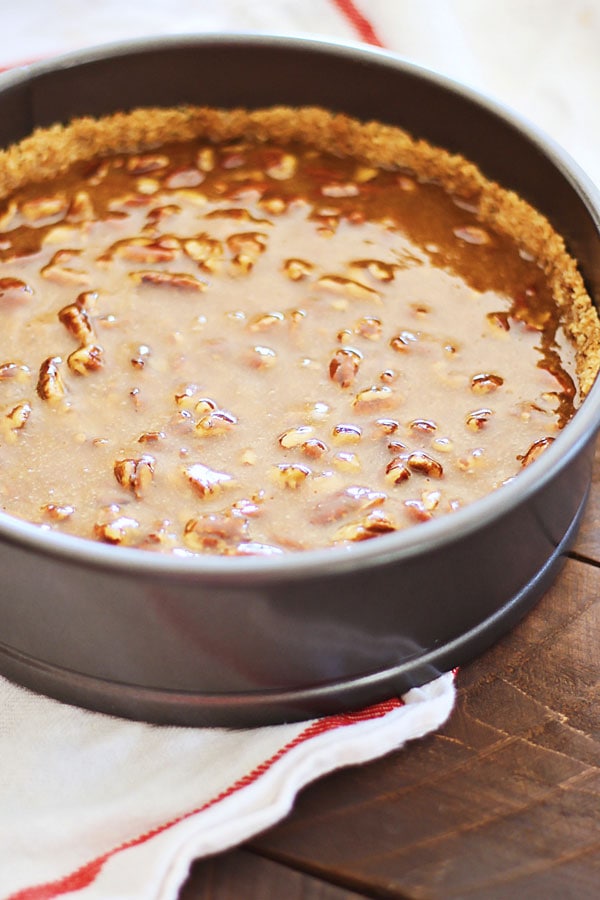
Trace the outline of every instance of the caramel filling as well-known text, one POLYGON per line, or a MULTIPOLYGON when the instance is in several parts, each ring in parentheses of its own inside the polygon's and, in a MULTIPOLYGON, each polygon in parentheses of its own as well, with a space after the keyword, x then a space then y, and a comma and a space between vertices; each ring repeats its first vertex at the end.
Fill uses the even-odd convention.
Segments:
POLYGON ((511 240, 480 223, 474 211, 430 182, 303 147, 239 142, 214 146, 199 140, 77 164, 50 184, 32 185, 8 198, 0 215, 0 445, 0 498, 4 511, 50 528, 111 543, 175 553, 268 554, 356 542, 444 515, 500 487, 542 452, 572 415, 577 398, 572 347, 563 336, 556 304, 540 266, 511 240))

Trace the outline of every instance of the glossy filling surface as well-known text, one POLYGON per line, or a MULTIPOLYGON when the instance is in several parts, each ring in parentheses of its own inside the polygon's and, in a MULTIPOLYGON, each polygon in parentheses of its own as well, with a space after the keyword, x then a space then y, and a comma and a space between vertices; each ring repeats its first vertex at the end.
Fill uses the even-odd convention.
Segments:
POLYGON ((449 513, 498 488, 536 458, 573 414, 577 398, 572 349, 562 334, 556 305, 539 265, 510 240, 482 225, 471 208, 433 184, 303 147, 238 142, 218 147, 200 141, 162 146, 157 151, 78 164, 51 184, 33 185, 6 200, 0 216, 0 501, 5 511, 49 528, 112 543, 171 553, 272 554, 361 541, 449 513))

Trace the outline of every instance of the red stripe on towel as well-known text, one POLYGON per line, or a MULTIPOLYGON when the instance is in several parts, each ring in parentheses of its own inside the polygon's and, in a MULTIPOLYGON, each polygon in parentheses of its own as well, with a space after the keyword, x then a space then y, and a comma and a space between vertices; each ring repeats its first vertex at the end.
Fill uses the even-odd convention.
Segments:
POLYGON ((254 782, 271 769, 274 764, 297 746, 324 733, 359 722, 381 718, 404 705, 402 699, 395 698, 356 712, 331 716, 313 721, 293 739, 283 746, 273 755, 211 799, 200 806, 158 826, 145 833, 127 841, 85 864, 75 871, 54 881, 20 890, 12 895, 6 900, 49 900, 68 893, 89 887, 100 873, 105 863, 122 851, 138 846, 161 834, 180 823, 216 805, 254 782))
POLYGON ((352 0, 331 0, 334 4, 352 25, 361 39, 366 42, 375 46, 384 47, 383 43, 378 36, 369 20, 359 11, 352 0))

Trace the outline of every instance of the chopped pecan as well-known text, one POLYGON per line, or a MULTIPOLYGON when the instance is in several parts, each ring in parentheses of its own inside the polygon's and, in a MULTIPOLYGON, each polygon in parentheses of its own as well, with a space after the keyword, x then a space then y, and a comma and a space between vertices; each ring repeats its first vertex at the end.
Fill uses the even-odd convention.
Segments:
POLYGON ((245 254, 256 258, 266 249, 268 238, 267 234, 260 232, 243 232, 230 235, 226 240, 227 247, 233 255, 245 254))
POLYGON ((471 430, 476 431, 483 429, 487 424, 493 414, 493 410, 486 408, 482 408, 469 413, 466 419, 466 424, 471 430))
POLYGON ((162 431, 151 431, 147 432, 143 432, 138 438, 138 443, 155 443, 166 438, 166 433, 162 431))
POLYGON ((295 258, 290 258, 285 260, 283 267, 285 273, 292 281, 299 281, 308 277, 314 268, 312 264, 304 260, 295 258))
POLYGON ((240 556, 268 556, 281 555, 285 552, 282 548, 272 544, 263 543, 261 542, 251 541, 249 542, 241 542, 237 547, 235 551, 235 555, 240 556))
POLYGON ((264 500, 264 492, 260 491, 248 498, 243 498, 234 502, 231 507, 232 514, 252 518, 258 517, 261 513, 261 505, 264 500))
POLYGON ((135 237, 116 242, 99 260, 104 261, 116 258, 135 263, 146 264, 153 264, 173 261, 179 249, 179 243, 176 239, 167 237, 156 238, 135 237))
POLYGON ((95 538, 105 543, 116 545, 128 545, 135 544, 139 538, 140 530, 140 524, 135 518, 124 516, 120 516, 107 523, 97 523, 94 525, 93 532, 95 538))
POLYGON ((321 186, 320 191, 323 196, 334 198, 338 198, 355 197, 359 195, 360 190, 357 184, 353 182, 331 182, 321 186))
POLYGON ((8 362, 6 363, 0 364, 0 382, 5 380, 14 379, 19 382, 23 382, 27 380, 31 373, 29 368, 25 365, 18 364, 13 362, 8 362))
POLYGON ((82 344, 87 344, 93 339, 94 335, 92 324, 84 304, 78 301, 62 308, 58 313, 58 317, 60 321, 75 338, 82 344))
POLYGON ((81 254, 82 250, 66 249, 61 249, 55 253, 49 263, 41 269, 41 275, 48 280, 63 285, 89 285, 90 281, 90 277, 89 273, 82 270, 72 268, 66 264, 81 254))
POLYGON ((510 329, 510 315, 508 312, 500 311, 487 313, 486 318, 490 325, 495 329, 501 332, 508 332, 510 329))
POLYGON ((137 177, 136 184, 136 189, 139 195, 141 195, 146 198, 155 194, 160 190, 160 182, 155 178, 145 176, 137 177))
POLYGON ((276 180, 286 180, 294 176, 297 168, 297 157, 291 153, 281 152, 278 159, 275 159, 267 165, 265 171, 268 176, 276 180))
POLYGON ((414 178, 409 176, 405 174, 400 174, 397 179, 397 183, 401 189, 407 192, 413 192, 417 190, 417 184, 414 178))
POLYGON ((133 367, 139 369, 144 369, 146 362, 151 355, 151 349, 145 344, 135 345, 133 349, 133 354, 130 360, 133 367))
POLYGON ((160 523, 152 530, 135 543, 137 548, 158 552, 168 552, 173 550, 178 544, 178 538, 176 534, 169 530, 169 521, 160 523))
POLYGON ((65 389, 60 372, 60 366, 62 362, 61 357, 49 357, 40 365, 39 375, 37 385, 37 392, 41 399, 53 402, 63 398, 65 394, 65 389))
POLYGON ((336 443, 341 444, 356 443, 361 440, 362 430, 359 426, 352 424, 340 423, 333 426, 331 434, 336 443))
POLYGON ((349 387, 354 381, 359 369, 362 357, 357 351, 347 348, 341 348, 336 351, 329 364, 329 374, 331 379, 343 388, 349 387))
POLYGON ((211 147, 204 147, 199 150, 196 156, 196 165, 200 171, 207 173, 212 171, 215 166, 215 150, 211 147))
POLYGON ((292 449, 302 445, 314 434, 314 427, 307 425, 301 425, 287 430, 280 435, 278 439, 279 444, 285 449, 292 449))
POLYGON ((195 427, 196 434, 203 436, 216 436, 226 434, 236 425, 238 420, 233 414, 221 409, 217 409, 209 412, 200 418, 195 427))
MULTIPOLYGON (((175 402, 179 407, 186 409, 193 409, 198 400, 197 399, 198 386, 195 384, 187 384, 180 389, 174 396, 175 402)), ((216 408, 217 404, 215 403, 211 408, 216 408)))
POLYGON ((362 260, 352 261, 351 266, 366 270, 375 280, 383 282, 391 282, 394 278, 394 274, 398 266, 391 263, 384 263, 383 261, 374 259, 366 259, 362 260))
POLYGON ((358 165, 353 176, 357 182, 361 184, 371 181, 379 174, 379 170, 373 167, 362 165, 358 165))
POLYGON ((95 210, 88 191, 83 190, 79 190, 74 195, 69 205, 66 217, 69 222, 79 222, 90 221, 95 218, 95 210))
POLYGON ((432 513, 426 506, 422 500, 410 499, 404 501, 403 505, 407 513, 412 520, 418 522, 424 522, 430 520, 432 517, 432 513))
POLYGON ((228 248, 232 254, 231 267, 232 274, 246 274, 251 271, 259 256, 266 249, 267 235, 259 232, 250 232, 231 235, 226 241, 228 248))
POLYGON ((361 521, 344 525, 336 531, 333 537, 334 542, 348 541, 357 542, 370 539, 383 534, 392 532, 397 530, 397 526, 389 515, 380 510, 375 509, 369 512, 361 521))
POLYGON ((241 515, 230 511, 223 512, 211 513, 188 520, 184 529, 184 538, 186 543, 190 548, 198 551, 225 554, 231 554, 240 543, 248 540, 249 532, 249 521, 241 515))
POLYGON ((26 201, 21 205, 20 210, 23 217, 29 222, 35 223, 44 219, 51 218, 60 215, 64 215, 67 209, 67 201, 64 195, 58 194, 54 196, 39 197, 26 201))
POLYGON ((24 401, 13 407, 9 412, 5 414, 2 420, 2 430, 8 440, 13 441, 16 439, 16 434, 25 427, 32 413, 32 408, 30 402, 24 401))
POLYGON ((285 212, 288 207, 288 203, 283 198, 274 196, 264 197, 258 202, 261 208, 274 215, 280 215, 285 212))
POLYGON ((197 186, 204 181, 204 175, 196 168, 181 168, 171 173, 165 180, 165 187, 169 189, 192 188, 197 186))
POLYGON ((376 409, 388 407, 395 404, 396 400, 396 396, 392 388, 386 385, 374 385, 361 391, 354 397, 353 406, 358 409, 376 409))
POLYGON ((379 293, 361 282, 341 276, 335 275, 324 275, 315 282, 315 288, 331 293, 339 295, 355 300, 370 300, 380 302, 381 298, 379 293))
POLYGON ((88 313, 95 309, 99 296, 98 291, 85 291, 80 293, 77 297, 75 303, 81 309, 85 309, 88 313))
POLYGON ((129 277, 137 284, 171 288, 187 291, 204 291, 207 287, 206 283, 187 273, 174 273, 165 271, 143 270, 131 272, 129 277))
POLYGON ((181 212, 181 207, 176 204, 167 204, 155 207, 149 211, 146 218, 149 225, 155 225, 167 218, 181 212))
POLYGON ((245 165, 246 161, 244 155, 233 148, 231 148, 221 155, 221 163, 222 167, 228 170, 237 169, 245 165))
POLYGON ((345 472, 357 472, 361 470, 361 464, 360 459, 356 453, 344 451, 339 451, 333 458, 333 464, 337 470, 345 472))
POLYGON ((354 339, 355 334, 350 328, 344 328, 337 332, 337 339, 339 343, 343 345, 348 343, 354 339))
POLYGON ((535 441, 523 455, 518 455, 516 460, 520 461, 522 466, 526 467, 536 460, 554 441, 553 437, 548 436, 535 441))
POLYGON ((354 325, 353 330, 355 334, 368 340, 375 341, 380 339, 382 332, 382 321, 376 317, 370 316, 365 316, 357 320, 354 325))
POLYGON ((498 375, 486 373, 478 373, 471 378, 471 390, 476 393, 482 394, 489 393, 500 387, 504 383, 504 379, 498 375))
POLYGON ((484 449, 480 447, 474 449, 466 455, 457 459, 456 464, 459 469, 471 475, 475 473, 479 469, 486 465, 486 458, 484 449))
POLYGON ((306 466, 299 464, 280 464, 272 468, 272 476, 274 481, 281 487, 294 490, 301 486, 311 474, 311 470, 306 466))
POLYGON ((216 209, 206 214, 206 219, 231 219, 239 221, 246 221, 266 225, 273 224, 268 220, 256 217, 247 209, 242 207, 231 207, 233 208, 216 209))
POLYGON ((341 215, 341 211, 335 208, 320 208, 313 212, 310 218, 317 222, 317 233, 324 237, 332 237, 336 232, 340 222, 341 215))
POLYGON ((248 326, 249 330, 255 332, 262 332, 268 330, 277 325, 285 321, 284 314, 275 310, 274 312, 261 313, 252 319, 248 326))
POLYGON ((146 154, 142 155, 130 156, 127 160, 126 167, 128 172, 133 175, 142 175, 158 171, 165 168, 169 165, 169 158, 163 154, 146 154))
POLYGON ((424 434, 434 434, 437 429, 436 423, 432 420, 418 418, 409 422, 407 427, 409 431, 424 434))
MULTIPOLYGON (((217 410, 218 406, 216 402, 210 398, 202 397, 202 398, 194 400, 193 407, 194 413, 199 416, 203 416, 217 410)), ((186 408, 186 403, 181 404, 186 408)))
POLYGON ((69 368, 75 373, 79 375, 86 375, 103 367, 104 362, 103 355, 103 348, 95 344, 84 344, 69 355, 67 361, 69 368))
POLYGON ((321 440, 317 438, 310 438, 310 439, 301 444, 302 453, 309 458, 313 459, 317 459, 323 456, 328 450, 327 445, 321 440))
POLYGON ((378 429, 383 435, 388 436, 397 432, 399 427, 399 423, 397 420, 388 418, 381 418, 376 420, 375 424, 378 429))
POLYGON ((400 484, 407 480, 411 477, 411 471, 405 458, 401 456, 399 456, 392 459, 388 464, 385 471, 385 477, 387 482, 395 485, 400 484))
POLYGON ((437 478, 443 477, 443 467, 439 462, 427 454, 421 451, 413 451, 407 458, 406 462, 411 470, 430 477, 437 478))
POLYGON ((201 269, 212 272, 217 268, 220 259, 223 254, 223 247, 220 241, 205 234, 200 234, 195 237, 184 240, 182 245, 185 252, 193 261, 197 263, 201 269))
POLYGON ((306 317, 306 311, 302 309, 293 309, 288 311, 287 315, 293 326, 299 325, 306 317))
POLYGON ((236 482, 232 476, 226 473, 214 470, 200 463, 194 463, 184 468, 184 473, 196 493, 203 499, 218 494, 224 489, 234 486, 236 482))
POLYGON ((381 505, 386 500, 386 494, 361 486, 350 486, 333 493, 318 502, 313 511, 310 520, 312 524, 327 524, 338 520, 352 514, 381 505))
POLYGON ((455 227, 453 230, 454 235, 461 240, 467 243, 477 245, 483 245, 491 243, 491 237, 488 231, 478 226, 470 225, 455 227))
POLYGON ((26 283, 20 279, 13 277, 2 277, 0 280, 0 306, 5 307, 9 307, 19 305, 29 300, 33 295, 33 289, 26 283))
POLYGON ((48 503, 41 507, 42 513, 48 518, 54 521, 63 521, 69 518, 75 512, 75 508, 71 505, 59 505, 52 503, 48 503))
POLYGON ((422 502, 426 510, 431 511, 438 508, 442 495, 440 491, 436 490, 434 491, 423 491, 421 496, 422 502))
POLYGON ((130 491, 139 499, 140 499, 147 488, 153 482, 156 461, 151 455, 144 455, 139 458, 127 458, 116 460, 113 469, 116 480, 122 486, 130 491))
POLYGON ((404 330, 390 340, 390 344, 391 348, 398 352, 404 352, 410 348, 410 346, 418 341, 418 336, 411 332, 404 330))
POLYGON ((391 452, 395 454, 399 454, 403 453, 407 450, 407 446, 402 442, 396 439, 394 439, 387 442, 387 449, 391 452))
POLYGON ((260 345, 256 345, 249 350, 245 357, 245 360, 248 366, 255 369, 268 369, 273 367, 277 361, 277 354, 275 350, 269 347, 260 345))

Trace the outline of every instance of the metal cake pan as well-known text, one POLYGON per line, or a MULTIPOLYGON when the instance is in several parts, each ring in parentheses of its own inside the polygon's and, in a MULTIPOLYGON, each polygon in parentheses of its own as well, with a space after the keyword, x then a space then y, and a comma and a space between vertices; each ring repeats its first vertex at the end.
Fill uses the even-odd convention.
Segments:
MULTIPOLYGON (((525 614, 552 582, 575 535, 590 486, 592 458, 600 414, 600 384, 595 384, 579 411, 543 456, 504 488, 447 517, 346 549, 311 551, 278 558, 175 558, 108 546, 46 531, 0 513, 0 671, 15 681, 65 701, 109 713, 161 723, 240 726, 278 722, 349 709, 405 691, 479 654, 525 614)), ((587 179, 561 150, 509 112, 463 87, 381 51, 304 39, 211 35, 136 42, 95 49, 16 71, 0 78, 0 145, 6 146, 40 127, 86 114, 99 115, 143 105, 205 104, 225 107, 316 104, 363 118, 394 124, 476 161, 487 175, 519 193, 546 214, 578 259, 592 297, 600 297, 599 199, 587 179)))

